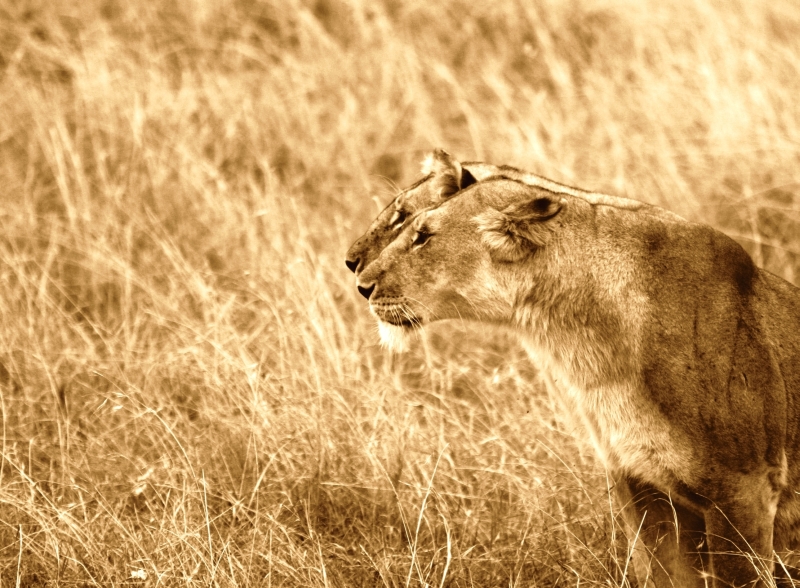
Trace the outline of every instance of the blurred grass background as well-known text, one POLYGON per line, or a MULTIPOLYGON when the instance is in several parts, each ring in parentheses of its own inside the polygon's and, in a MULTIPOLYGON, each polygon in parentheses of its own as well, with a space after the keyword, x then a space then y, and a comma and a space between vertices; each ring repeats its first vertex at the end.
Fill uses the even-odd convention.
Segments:
POLYGON ((741 242, 761 265, 798 284, 800 262, 800 5, 792 1, 503 0, 492 2, 397 0, 222 0, 122 1, 1 0, 0 5, 0 451, 0 583, 5 586, 163 585, 274 586, 622 586, 627 552, 606 493, 606 474, 576 446, 536 381, 536 372, 506 335, 474 326, 437 324, 409 355, 391 358, 378 347, 375 328, 344 264, 344 252, 396 190, 416 179, 423 154, 440 145, 461 159, 513 165, 581 187, 642 199, 723 229, 741 242))

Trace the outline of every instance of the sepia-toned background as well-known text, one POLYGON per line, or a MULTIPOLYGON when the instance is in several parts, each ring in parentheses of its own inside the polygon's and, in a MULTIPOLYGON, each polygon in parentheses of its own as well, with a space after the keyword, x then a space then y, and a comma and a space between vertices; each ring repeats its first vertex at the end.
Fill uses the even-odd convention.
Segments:
POLYGON ((744 245, 758 263, 792 282, 800 282, 800 6, 795 1, 467 0, 152 0, 1 0, 0 13, 0 581, 3 586, 607 586, 622 586, 628 551, 608 498, 606 474, 576 442, 537 382, 536 369, 507 335, 471 325, 435 324, 409 354, 393 357, 379 347, 376 329, 344 263, 345 250, 396 191, 419 177, 419 161, 436 146, 459 158, 514 165, 566 183, 655 203, 724 230, 744 245))

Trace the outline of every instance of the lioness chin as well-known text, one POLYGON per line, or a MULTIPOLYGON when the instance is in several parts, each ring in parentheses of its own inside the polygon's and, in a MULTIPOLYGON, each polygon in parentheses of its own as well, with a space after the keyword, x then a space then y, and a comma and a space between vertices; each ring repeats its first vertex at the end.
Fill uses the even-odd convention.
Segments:
POLYGON ((377 245, 360 251, 358 286, 381 325, 381 336, 393 346, 413 329, 432 321, 454 318, 489 322, 514 328, 545 371, 556 380, 563 401, 575 408, 615 481, 614 490, 635 543, 634 566, 640 586, 757 586, 797 564, 792 553, 800 541, 800 466, 800 289, 757 267, 741 247, 720 232, 637 201, 589 193, 551 183, 525 184, 523 172, 503 168, 499 175, 478 178, 461 187, 462 167, 441 155, 441 168, 432 176, 445 184, 446 198, 420 199, 417 214, 377 245))

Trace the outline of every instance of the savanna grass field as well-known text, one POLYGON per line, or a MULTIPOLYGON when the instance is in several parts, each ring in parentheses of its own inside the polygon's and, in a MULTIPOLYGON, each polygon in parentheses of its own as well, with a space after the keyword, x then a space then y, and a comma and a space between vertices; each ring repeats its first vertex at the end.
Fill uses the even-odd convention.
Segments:
POLYGON ((344 263, 345 251, 398 189, 417 180, 425 153, 441 146, 460 159, 513 165, 565 183, 654 203, 727 232, 746 248, 760 266, 800 284, 800 4, 793 1, 499 0, 495 2, 398 0, 84 0, 1 0, 0 13, 0 585, 6 587, 85 586, 452 587, 627 586, 628 549, 603 470, 547 396, 533 366, 509 334, 470 324, 431 325, 408 354, 392 356, 380 347, 374 322, 344 263))

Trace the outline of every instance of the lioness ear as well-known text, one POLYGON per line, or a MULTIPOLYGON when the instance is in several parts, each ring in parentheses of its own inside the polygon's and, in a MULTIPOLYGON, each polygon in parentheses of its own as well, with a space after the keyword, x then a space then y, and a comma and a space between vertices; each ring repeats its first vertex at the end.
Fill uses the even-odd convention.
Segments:
POLYGON ((491 209, 477 216, 475 220, 484 242, 492 251, 492 256, 499 260, 512 262, 522 260, 538 248, 546 244, 552 235, 554 228, 553 224, 546 222, 556 216, 563 208, 565 201, 558 194, 541 191, 537 191, 532 197, 513 204, 501 211, 491 209))
POLYGON ((423 164, 423 173, 432 174, 433 190, 441 200, 445 200, 460 190, 476 183, 476 179, 468 170, 464 169, 458 161, 453 158, 445 151, 437 148, 426 160, 423 164))

